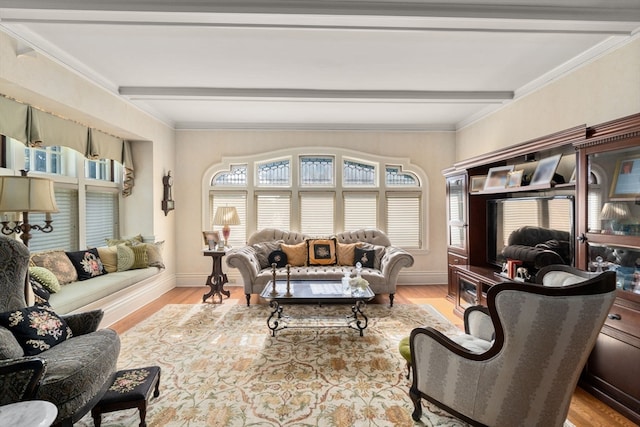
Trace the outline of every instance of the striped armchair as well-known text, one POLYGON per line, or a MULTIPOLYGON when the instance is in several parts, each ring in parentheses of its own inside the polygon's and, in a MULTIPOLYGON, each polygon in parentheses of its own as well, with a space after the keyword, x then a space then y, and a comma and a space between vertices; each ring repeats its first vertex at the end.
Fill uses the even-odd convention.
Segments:
POLYGON ((542 269, 536 279, 545 286, 510 283, 494 285, 487 293, 488 310, 495 329, 495 339, 492 346, 484 353, 471 352, 432 328, 418 328, 413 330, 410 337, 413 379, 409 394, 414 404, 413 420, 419 421, 422 415, 421 398, 425 399, 474 426, 562 426, 568 413, 570 402, 580 374, 615 298, 615 272, 607 272, 595 275, 564 266, 555 266, 542 269))

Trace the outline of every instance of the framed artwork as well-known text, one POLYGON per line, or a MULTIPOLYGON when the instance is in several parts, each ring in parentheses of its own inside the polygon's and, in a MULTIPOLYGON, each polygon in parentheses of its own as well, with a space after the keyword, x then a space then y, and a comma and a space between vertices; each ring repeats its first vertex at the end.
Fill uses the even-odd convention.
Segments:
POLYGON ((516 170, 508 173, 507 188, 509 188, 520 187, 522 181, 524 170, 516 170))
POLYGON ((220 241, 220 236, 218 231, 204 231, 202 232, 205 245, 206 245, 211 249, 215 249, 218 245, 220 241))
POLYGON ((609 195, 610 199, 635 199, 640 193, 640 157, 633 157, 618 159, 609 195))
POLYGON ((549 184, 553 177, 562 155, 558 154, 553 156, 545 158, 540 160, 533 175, 530 185, 536 185, 549 184))
POLYGON ((470 192, 474 193, 477 192, 481 191, 484 189, 485 183, 487 176, 472 176, 471 179, 470 192))
POLYGON ((514 166, 512 164, 511 166, 495 167, 489 169, 488 175, 484 187, 484 191, 488 190, 505 189, 508 181, 509 172, 513 171, 514 166))

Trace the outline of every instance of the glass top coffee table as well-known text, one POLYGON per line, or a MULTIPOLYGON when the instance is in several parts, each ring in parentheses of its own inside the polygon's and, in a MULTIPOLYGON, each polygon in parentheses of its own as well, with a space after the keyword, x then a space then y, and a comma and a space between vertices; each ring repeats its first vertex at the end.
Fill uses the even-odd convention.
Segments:
POLYGON ((276 281, 274 290, 273 281, 269 281, 261 293, 261 297, 269 301, 269 305, 273 309, 266 322, 274 337, 277 330, 298 327, 331 327, 338 326, 347 327, 359 330, 361 337, 368 324, 368 317, 363 313, 367 302, 376 297, 369 287, 352 292, 343 292, 341 280, 290 280, 288 289, 285 279, 276 281), (291 322, 292 318, 283 315, 283 308, 284 304, 307 304, 328 305, 351 304, 351 313, 345 317, 345 323, 341 325, 301 322, 291 322))

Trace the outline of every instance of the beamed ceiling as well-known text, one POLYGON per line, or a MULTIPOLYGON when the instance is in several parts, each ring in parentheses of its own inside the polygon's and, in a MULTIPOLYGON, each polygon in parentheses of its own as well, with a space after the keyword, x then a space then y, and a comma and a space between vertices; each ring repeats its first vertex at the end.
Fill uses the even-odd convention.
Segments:
POLYGON ((640 27, 640 0, 503 0, 440 2, 426 0, 404 1, 301 1, 196 1, 110 0, 104 1, 0 0, 0 30, 19 40, 18 54, 44 54, 177 129, 345 129, 456 130, 531 92, 632 39, 640 27))

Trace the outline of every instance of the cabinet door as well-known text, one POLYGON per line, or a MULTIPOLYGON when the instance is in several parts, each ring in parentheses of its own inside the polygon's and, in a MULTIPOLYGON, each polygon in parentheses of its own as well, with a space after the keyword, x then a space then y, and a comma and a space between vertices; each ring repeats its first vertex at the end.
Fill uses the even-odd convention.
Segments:
POLYGON ((456 250, 461 253, 466 253, 467 249, 467 192, 466 175, 455 175, 447 178, 447 214, 448 242, 449 248, 456 250))

